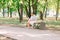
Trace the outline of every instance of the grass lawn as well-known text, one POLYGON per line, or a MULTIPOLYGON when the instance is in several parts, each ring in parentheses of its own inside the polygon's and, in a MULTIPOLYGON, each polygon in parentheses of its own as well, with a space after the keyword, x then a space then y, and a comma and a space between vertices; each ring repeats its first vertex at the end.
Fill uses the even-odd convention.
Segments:
POLYGON ((1 18, 0 16, 0 24, 10 24, 17 25, 26 24, 27 20, 24 20, 20 23, 18 18, 1 18))
MULTIPOLYGON (((25 19, 20 23, 18 18, 1 18, 0 16, 0 24, 11 24, 16 25, 20 25, 25 26, 22 24, 26 24, 27 22, 27 20, 25 19)), ((60 28, 60 21, 56 21, 52 20, 50 21, 46 21, 46 25, 50 26, 48 27, 56 28, 60 28)))
POLYGON ((46 25, 47 24, 49 28, 59 29, 60 31, 60 21, 56 21, 52 20, 50 21, 46 21, 46 25))
POLYGON ((60 25, 60 21, 56 21, 52 20, 53 21, 46 21, 46 24, 49 25, 60 25))

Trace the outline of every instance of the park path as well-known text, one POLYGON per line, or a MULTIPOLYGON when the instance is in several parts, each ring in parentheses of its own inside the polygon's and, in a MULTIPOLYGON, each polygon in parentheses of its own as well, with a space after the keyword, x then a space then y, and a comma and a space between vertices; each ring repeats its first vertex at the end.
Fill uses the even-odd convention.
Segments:
POLYGON ((19 40, 60 40, 60 31, 56 31, 48 30, 43 30, 31 29, 26 28, 14 27, 4 26, 0 26, 0 34, 4 35, 8 37, 9 37, 19 40))

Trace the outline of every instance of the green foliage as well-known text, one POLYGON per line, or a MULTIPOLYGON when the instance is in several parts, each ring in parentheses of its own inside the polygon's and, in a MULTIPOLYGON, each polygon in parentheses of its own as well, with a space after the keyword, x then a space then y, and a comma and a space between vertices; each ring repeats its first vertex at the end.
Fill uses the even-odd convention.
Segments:
POLYGON ((0 22, 1 20, 0 24, 14 24, 17 25, 15 24, 19 25, 20 23, 18 19, 16 18, 17 19, 11 18, 0 18, 0 22))
POLYGON ((60 20, 58 21, 46 21, 46 24, 49 25, 60 25, 60 20))
MULTIPOLYGON (((28 7, 29 3, 28 5, 29 0, 4 0, 0 0, 0 9, 5 8, 7 8, 8 5, 11 9, 12 7, 12 11, 17 11, 17 9, 21 7, 20 4, 21 6, 21 1, 23 2, 23 6, 24 12, 26 11, 25 8, 28 7)), ((34 3, 33 4, 36 4, 37 6, 37 11, 39 12, 41 10, 45 10, 46 6, 46 0, 38 0, 38 3, 36 3, 36 0, 34 0, 34 3)), ((47 8, 50 9, 56 10, 57 6, 57 0, 47 0, 47 6, 48 4, 47 8)), ((30 0, 30 5, 32 8, 32 1, 33 0, 30 0)), ((59 1, 59 6, 60 8, 60 0, 59 1)), ((59 10, 60 10, 60 9, 59 9, 59 10)))

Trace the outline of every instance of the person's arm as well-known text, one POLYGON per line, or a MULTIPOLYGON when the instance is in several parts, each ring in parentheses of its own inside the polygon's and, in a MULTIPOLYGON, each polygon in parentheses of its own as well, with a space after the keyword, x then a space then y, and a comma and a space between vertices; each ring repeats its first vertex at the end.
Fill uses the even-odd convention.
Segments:
POLYGON ((32 17, 31 17, 28 19, 29 23, 32 19, 32 17))
POLYGON ((28 21, 31 21, 31 18, 29 18, 28 21))

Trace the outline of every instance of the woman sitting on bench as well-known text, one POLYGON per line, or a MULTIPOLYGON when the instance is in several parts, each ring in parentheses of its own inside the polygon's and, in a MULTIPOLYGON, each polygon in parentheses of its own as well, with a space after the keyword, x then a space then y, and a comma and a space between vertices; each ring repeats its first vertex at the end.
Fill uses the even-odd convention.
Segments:
POLYGON ((33 25, 37 20, 37 18, 35 14, 31 13, 31 17, 29 19, 27 23, 27 26, 29 29, 31 24, 33 27, 33 25))

